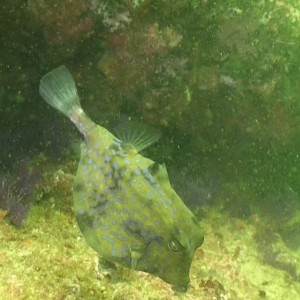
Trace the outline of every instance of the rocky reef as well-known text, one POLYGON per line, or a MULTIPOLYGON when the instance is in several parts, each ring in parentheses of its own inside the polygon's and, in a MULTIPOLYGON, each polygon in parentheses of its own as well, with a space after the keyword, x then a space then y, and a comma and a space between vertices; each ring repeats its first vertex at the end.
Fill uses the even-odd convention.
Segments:
MULTIPOLYGON (((108 294, 113 299, 137 299, 146 296, 140 291, 145 281, 144 274, 129 288, 123 280, 114 294, 108 285, 121 279, 119 275, 95 272, 94 257, 85 247, 74 226, 71 191, 81 137, 67 120, 45 105, 37 92, 41 75, 64 63, 74 75, 85 111, 98 123, 105 126, 123 117, 144 122, 158 128, 164 134, 158 144, 147 150, 145 154, 157 161, 166 163, 173 186, 204 222, 210 235, 204 248, 197 255, 192 283, 192 290, 187 299, 195 299, 206 294, 209 299, 243 299, 241 289, 251 291, 250 299, 262 299, 274 294, 285 296, 273 286, 272 280, 278 277, 283 286, 291 286, 299 291, 298 256, 294 253, 300 250, 299 231, 299 160, 300 130, 299 39, 300 1, 257 1, 135 0, 74 0, 70 1, 30 0, 2 0, 0 7, 0 115, 0 203, 1 207, 0 224, 8 235, 0 235, 1 239, 20 246, 27 258, 46 242, 45 253, 54 245, 55 251, 46 258, 47 264, 35 265, 35 271, 46 275, 54 260, 56 278, 63 278, 58 293, 54 292, 57 282, 50 275, 48 283, 37 293, 41 299, 77 299, 84 295, 85 299, 105 298, 108 294), (72 266, 77 262, 80 266, 83 256, 90 274, 101 277, 101 282, 88 278, 85 271, 74 277, 72 266), (48 221, 60 237, 63 247, 54 239, 48 245, 46 237, 52 231, 43 223, 48 221), (247 277, 254 265, 259 269, 257 278, 247 277), (68 277, 59 267, 62 263, 69 270, 68 277), (36 241, 40 225, 43 237, 36 241), (76 249, 81 255, 68 258, 76 249), (19 165, 18 161, 26 161, 28 165, 19 165), (17 231, 10 223, 17 225, 21 230, 17 231), (24 239, 18 234, 26 232, 24 239), (208 266, 203 267, 202 258, 208 266), (20 226, 26 218, 25 226, 20 226)), ((14 254, 11 259, 8 248, 0 255, 0 265, 8 267, 14 261, 14 274, 6 274, 4 289, 9 299, 21 299, 23 289, 30 298, 30 291, 20 277, 27 270, 30 278, 33 270, 14 254)), ((166 294, 153 296, 165 299, 174 295, 167 290, 166 294)), ((157 286, 158 282, 150 281, 149 285, 157 286)), ((166 286, 158 285, 164 291, 166 286)), ((40 282, 35 278, 38 287, 40 282)))

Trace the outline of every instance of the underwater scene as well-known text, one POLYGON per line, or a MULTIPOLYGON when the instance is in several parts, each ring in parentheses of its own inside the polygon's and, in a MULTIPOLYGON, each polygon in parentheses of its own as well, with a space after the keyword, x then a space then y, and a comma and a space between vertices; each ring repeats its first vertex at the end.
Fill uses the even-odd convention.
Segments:
POLYGON ((170 299, 233 300, 300 300, 300 2, 296 0, 64 0, 2 0, 0 8, 0 300, 103 300, 166 300, 170 299))

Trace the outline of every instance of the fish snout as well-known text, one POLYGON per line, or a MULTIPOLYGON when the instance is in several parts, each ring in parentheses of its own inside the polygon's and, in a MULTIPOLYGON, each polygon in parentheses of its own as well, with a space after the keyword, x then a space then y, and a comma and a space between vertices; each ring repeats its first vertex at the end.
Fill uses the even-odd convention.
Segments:
POLYGON ((173 291, 178 292, 186 292, 188 288, 189 282, 190 284, 189 272, 185 272, 182 270, 176 270, 176 272, 172 272, 167 274, 161 274, 160 278, 166 282, 171 285, 173 291))
POLYGON ((190 282, 189 273, 182 272, 177 274, 179 275, 174 278, 171 278, 174 280, 170 280, 169 284, 171 284, 172 289, 174 292, 183 293, 187 291, 188 287, 190 282))

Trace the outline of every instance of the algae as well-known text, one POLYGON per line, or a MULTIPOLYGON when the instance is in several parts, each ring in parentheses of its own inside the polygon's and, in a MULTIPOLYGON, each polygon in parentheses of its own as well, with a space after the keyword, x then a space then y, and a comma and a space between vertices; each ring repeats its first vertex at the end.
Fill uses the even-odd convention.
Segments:
POLYGON ((39 187, 26 220, 18 230, 9 224, 6 211, 0 211, 0 295, 5 299, 248 299, 298 299, 300 294, 299 279, 299 144, 300 115, 299 98, 299 66, 300 6, 297 0, 282 1, 266 0, 262 1, 220 0, 212 1, 178 0, 150 1, 113 1, 75 0, 66 2, 31 0, 2 0, 0 7, 0 142, 0 160, 1 174, 13 170, 18 161, 25 158, 42 169, 44 180, 39 187), (98 123, 106 125, 124 115, 160 127, 164 135, 159 144, 146 154, 155 160, 165 162, 170 172, 170 178, 175 188, 202 220, 205 230, 205 245, 197 252, 191 271, 192 282, 189 291, 183 296, 175 295, 166 284, 148 275, 123 269, 105 270, 98 266, 98 257, 85 243, 74 221, 71 195, 72 179, 76 171, 79 137, 70 124, 45 106, 38 94, 38 82, 42 75, 62 63, 66 64, 75 76, 86 111, 98 123))
MULTIPOLYGON (((248 220, 229 217, 226 213, 222 213, 214 208, 207 210, 203 219, 206 235, 205 245, 197 251, 191 270, 191 285, 186 295, 177 295, 162 281, 150 275, 121 268, 115 269, 104 269, 98 266, 98 258, 95 252, 87 246, 77 227, 73 214, 60 211, 59 209, 51 207, 51 203, 34 206, 21 229, 17 229, 8 224, 3 218, 0 222, 1 232, 0 269, 0 293, 4 299, 88 299, 205 299, 260 299, 264 297, 268 299, 296 299, 299 294, 300 286, 299 278, 263 259, 258 253, 262 252, 260 242, 256 236, 261 226, 268 226, 261 218, 253 216, 248 220)), ((293 253, 281 242, 274 245, 276 251, 283 252, 293 261, 298 273, 300 262, 300 254, 293 253)), ((267 248, 265 255, 271 255, 267 248)))

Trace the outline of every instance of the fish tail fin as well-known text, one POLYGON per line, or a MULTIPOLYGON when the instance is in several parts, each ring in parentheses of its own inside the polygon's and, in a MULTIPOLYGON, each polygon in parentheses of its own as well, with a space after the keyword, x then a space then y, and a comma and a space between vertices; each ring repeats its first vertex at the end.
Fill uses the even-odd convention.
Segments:
POLYGON ((40 82, 39 92, 43 99, 51 106, 55 108, 62 113, 70 118, 72 111, 77 108, 81 108, 80 104, 80 100, 78 94, 74 79, 68 69, 63 65, 62 65, 57 68, 44 75, 40 82))

